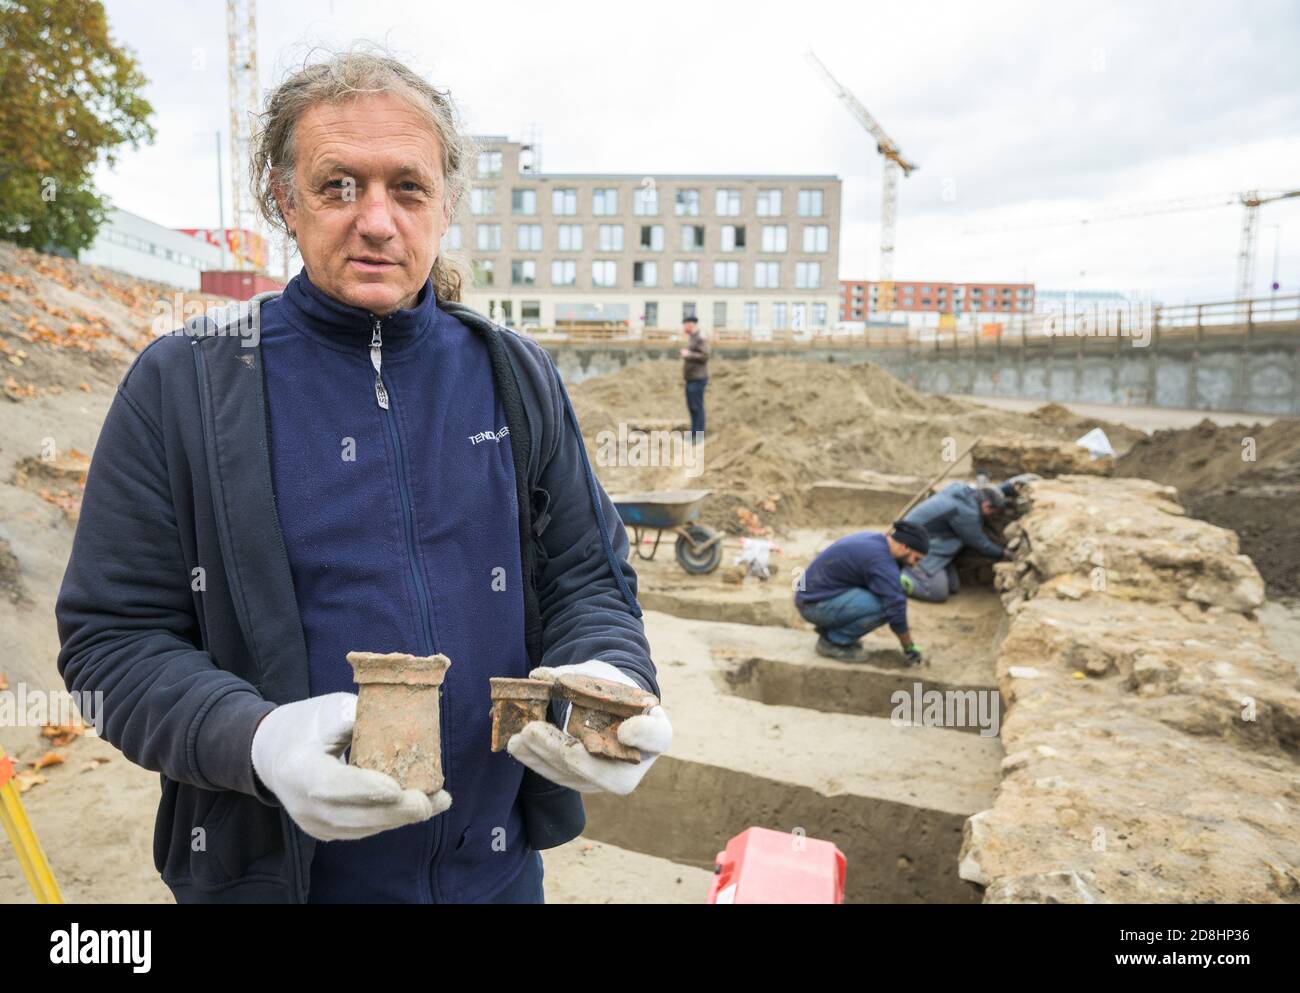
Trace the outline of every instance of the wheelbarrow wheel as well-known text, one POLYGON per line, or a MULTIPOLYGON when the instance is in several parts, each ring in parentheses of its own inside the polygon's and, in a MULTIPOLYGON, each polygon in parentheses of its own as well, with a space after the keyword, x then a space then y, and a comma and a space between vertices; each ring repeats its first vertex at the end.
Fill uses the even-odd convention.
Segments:
POLYGON ((679 534, 676 541, 675 552, 678 562, 687 573, 700 575, 710 573, 718 567, 722 556, 722 549, 720 541, 698 550, 692 547, 692 541, 697 545, 702 545, 714 537, 715 533, 711 528, 701 525, 687 525, 684 529, 690 540, 679 534))

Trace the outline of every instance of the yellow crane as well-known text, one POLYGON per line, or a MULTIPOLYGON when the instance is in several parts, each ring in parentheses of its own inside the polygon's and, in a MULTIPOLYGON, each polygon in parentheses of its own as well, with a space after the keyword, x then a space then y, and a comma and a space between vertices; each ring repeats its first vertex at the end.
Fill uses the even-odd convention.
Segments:
POLYGON ((878 309, 886 313, 893 310, 894 286, 892 278, 899 178, 909 176, 918 166, 905 158, 896 144, 852 92, 843 87, 810 49, 805 57, 868 133, 875 139, 877 152, 884 158, 881 223, 881 232, 878 309))

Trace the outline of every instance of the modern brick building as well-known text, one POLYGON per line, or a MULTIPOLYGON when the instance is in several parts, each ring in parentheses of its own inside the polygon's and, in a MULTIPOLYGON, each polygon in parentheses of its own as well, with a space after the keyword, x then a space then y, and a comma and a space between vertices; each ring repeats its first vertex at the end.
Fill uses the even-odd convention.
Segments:
POLYGON ((465 294, 467 303, 509 325, 573 329, 585 327, 676 328, 688 313, 710 328, 812 328, 833 326, 838 319, 840 295, 838 279, 841 181, 828 175, 562 174, 536 171, 528 147, 503 137, 480 137, 473 189, 461 204, 443 246, 472 260, 474 286, 465 294))
MULTIPOLYGON (((894 281, 894 312, 925 312, 960 315, 977 311, 982 313, 1028 314, 1034 312, 1035 298, 1034 284, 915 282, 894 281)), ((840 319, 847 322, 864 321, 881 312, 879 283, 874 281, 841 281, 840 319)))

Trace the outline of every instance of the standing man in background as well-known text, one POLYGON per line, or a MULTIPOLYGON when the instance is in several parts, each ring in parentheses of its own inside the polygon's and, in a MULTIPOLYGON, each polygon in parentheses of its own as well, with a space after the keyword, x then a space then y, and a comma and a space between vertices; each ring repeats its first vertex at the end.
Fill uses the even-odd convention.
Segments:
POLYGON ((699 328, 698 319, 693 314, 683 319, 683 329, 688 344, 679 351, 684 361, 684 373, 686 400, 689 414, 692 439, 702 441, 706 422, 704 402, 704 395, 708 382, 709 346, 699 328))

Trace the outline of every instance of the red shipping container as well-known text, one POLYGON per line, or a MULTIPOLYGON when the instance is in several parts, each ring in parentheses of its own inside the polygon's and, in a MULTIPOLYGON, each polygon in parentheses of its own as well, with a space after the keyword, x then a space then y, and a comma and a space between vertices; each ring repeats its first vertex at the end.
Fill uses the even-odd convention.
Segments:
POLYGON ((846 872, 846 857, 833 843, 752 826, 730 840, 724 851, 718 854, 707 902, 712 904, 843 904, 846 872))
POLYGON ((284 283, 259 272, 234 270, 226 271, 213 270, 201 272, 201 291, 208 294, 231 297, 239 301, 246 301, 258 293, 283 289, 284 283))

